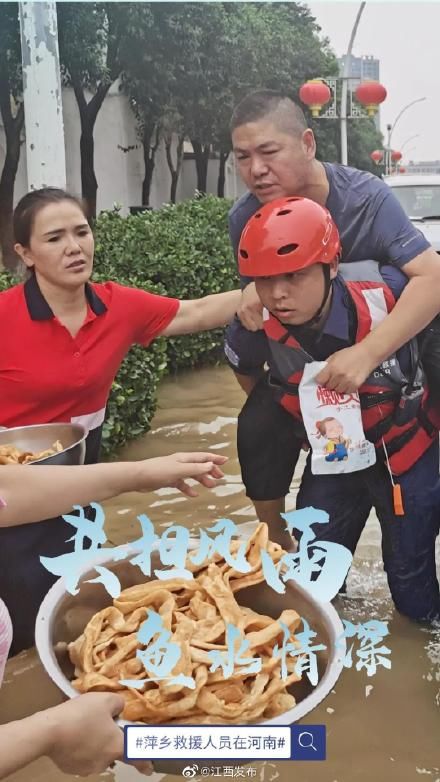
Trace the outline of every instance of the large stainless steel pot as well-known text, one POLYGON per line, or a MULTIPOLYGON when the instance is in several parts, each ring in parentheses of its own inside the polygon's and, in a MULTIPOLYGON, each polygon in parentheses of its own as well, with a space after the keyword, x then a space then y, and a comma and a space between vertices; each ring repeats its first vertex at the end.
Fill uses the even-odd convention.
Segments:
MULTIPOLYGON (((314 709, 329 693, 334 686, 342 671, 345 652, 344 628, 332 604, 319 603, 293 580, 286 584, 286 593, 281 596, 264 583, 244 589, 237 594, 238 603, 275 618, 286 608, 293 608, 309 622, 311 628, 317 632, 316 643, 324 643, 327 650, 317 652, 319 677, 318 685, 314 688, 304 674, 302 681, 294 685, 292 690, 297 702, 295 707, 278 717, 266 721, 261 724, 286 725, 297 721, 314 709)), ((73 668, 66 651, 60 652, 54 648, 60 642, 69 642, 78 637, 89 620, 96 612, 111 604, 112 599, 101 584, 89 584, 87 580, 97 575, 88 565, 87 571, 82 574, 79 585, 79 593, 74 596, 66 592, 63 578, 55 583, 43 601, 36 621, 36 646, 43 665, 52 680, 69 697, 74 697, 78 694, 71 684, 73 668)), ((94 563, 103 564, 117 575, 123 588, 149 580, 141 571, 126 560, 115 563, 110 561, 108 550, 102 550, 94 563)), ((155 761, 155 768, 158 772, 180 775, 184 766, 192 762, 188 760, 182 761, 173 760, 155 761)), ((162 567, 157 552, 152 552, 152 572, 162 567)), ((131 724, 119 719, 120 726, 131 724)))

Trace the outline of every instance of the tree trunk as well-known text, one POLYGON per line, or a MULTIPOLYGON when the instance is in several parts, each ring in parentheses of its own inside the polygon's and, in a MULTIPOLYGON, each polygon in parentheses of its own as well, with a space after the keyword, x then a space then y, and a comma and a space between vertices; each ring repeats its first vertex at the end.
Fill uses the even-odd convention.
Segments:
POLYGON ((88 219, 94 219, 96 215, 97 192, 98 186, 94 170, 94 145, 93 126, 85 119, 82 123, 82 130, 80 140, 81 170, 81 178, 82 196, 86 203, 88 219))
POLYGON ((98 113, 107 94, 111 84, 99 84, 96 92, 92 99, 87 104, 80 81, 72 75, 72 84, 79 109, 81 125, 80 150, 81 158, 81 178, 82 196, 86 203, 86 210, 88 219, 94 219, 96 215, 97 192, 98 186, 94 169, 94 127, 98 113))
POLYGON ((0 181, 0 242, 3 264, 8 269, 14 268, 16 259, 13 250, 13 240, 12 221, 14 189, 15 179, 18 163, 20 150, 19 139, 17 144, 8 143, 7 148, 6 156, 0 181))
POLYGON ((145 206, 149 205, 152 180, 155 164, 155 155, 159 145, 160 141, 159 126, 149 126, 145 125, 142 138, 144 162, 144 179, 142 185, 142 205, 145 206), (153 145, 151 143, 153 135, 156 130, 155 141, 153 145))
POLYGON ((225 181, 225 175, 226 163, 229 156, 229 152, 224 152, 220 151, 219 166, 218 178, 217 189, 217 195, 222 198, 224 197, 225 181))
POLYGON ((172 172, 171 177, 171 184, 170 199, 171 203, 175 204, 176 203, 176 199, 178 180, 179 177, 177 172, 172 172))
POLYGON ((150 200, 151 186, 155 163, 154 158, 144 156, 145 168, 145 174, 144 179, 142 185, 142 198, 141 202, 142 206, 148 206, 150 200))
POLYGON ((6 268, 13 270, 17 267, 18 257, 13 249, 13 241, 12 219, 15 181, 20 155, 20 138, 24 120, 24 108, 21 104, 15 118, 2 116, 5 129, 6 141, 6 154, 0 181, 0 245, 3 264, 6 268))
MULTIPOLYGON (((177 181, 180 175, 182 165, 183 161, 183 155, 184 137, 183 135, 178 138, 177 150, 176 155, 177 155, 176 160, 176 188, 177 186, 177 181)), ((175 200, 172 202, 175 203, 175 200)))
MULTIPOLYGON (((106 38, 106 54, 102 80, 97 84, 95 93, 88 103, 84 95, 82 75, 67 58, 63 58, 63 66, 68 72, 80 113, 81 127, 80 149, 81 155, 81 176, 82 194, 86 204, 87 218, 92 219, 96 217, 97 192, 98 186, 94 169, 94 128, 97 116, 111 86, 120 75, 121 67, 119 60, 119 49, 122 37, 123 29, 118 11, 112 7, 112 3, 105 3, 107 21, 106 38)), ((67 35, 67 29, 63 33, 67 35)))
POLYGON ((178 139, 176 154, 176 166, 174 167, 171 150, 172 144, 172 134, 167 136, 165 140, 166 155, 167 161, 171 175, 171 186, 170 197, 171 203, 176 203, 177 186, 182 164, 183 156, 183 152, 184 136, 179 136, 178 139))
POLYGON ((203 145, 200 141, 191 139, 195 157, 195 161, 197 176, 197 190, 200 192, 205 194, 207 190, 207 179, 210 149, 210 145, 208 144, 203 145))

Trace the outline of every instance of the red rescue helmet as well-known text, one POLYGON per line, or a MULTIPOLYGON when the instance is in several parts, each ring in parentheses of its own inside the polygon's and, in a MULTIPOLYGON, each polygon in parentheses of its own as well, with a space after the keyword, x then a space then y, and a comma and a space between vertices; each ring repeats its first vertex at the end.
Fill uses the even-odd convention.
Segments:
POLYGON ((261 207, 248 221, 241 235, 238 253, 240 275, 253 277, 270 276, 298 271, 315 264, 329 265, 340 256, 341 248, 338 230, 328 210, 310 199, 299 197, 284 197, 268 203, 261 207))

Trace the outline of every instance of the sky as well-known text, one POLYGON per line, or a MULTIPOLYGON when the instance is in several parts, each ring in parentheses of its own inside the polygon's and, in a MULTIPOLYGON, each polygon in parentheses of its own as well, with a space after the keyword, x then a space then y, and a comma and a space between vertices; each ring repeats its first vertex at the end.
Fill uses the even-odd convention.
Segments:
MULTIPOLYGON (((411 160, 436 160, 440 158, 440 0, 429 2, 401 2, 368 0, 362 14, 353 49, 354 56, 372 55, 380 60, 380 81, 386 87, 388 95, 381 107, 381 131, 386 135, 386 123, 393 124, 399 113, 408 103, 419 98, 427 99, 407 109, 398 121, 393 132, 391 146, 400 151, 403 144, 403 162, 411 160), (404 143, 417 133, 418 137, 404 143)), ((322 34, 328 37, 335 54, 339 57, 346 52, 351 32, 360 3, 349 0, 306 2, 322 30, 322 34)))

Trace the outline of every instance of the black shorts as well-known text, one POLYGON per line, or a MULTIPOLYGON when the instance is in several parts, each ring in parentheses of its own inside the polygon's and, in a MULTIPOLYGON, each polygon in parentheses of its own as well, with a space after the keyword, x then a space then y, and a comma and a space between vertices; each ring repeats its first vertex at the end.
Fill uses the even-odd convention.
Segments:
POLYGON ((294 418, 276 401, 273 390, 268 384, 266 375, 254 388, 239 415, 237 439, 238 455, 247 496, 256 501, 271 500, 286 496, 289 492, 295 467, 305 438, 294 418))

